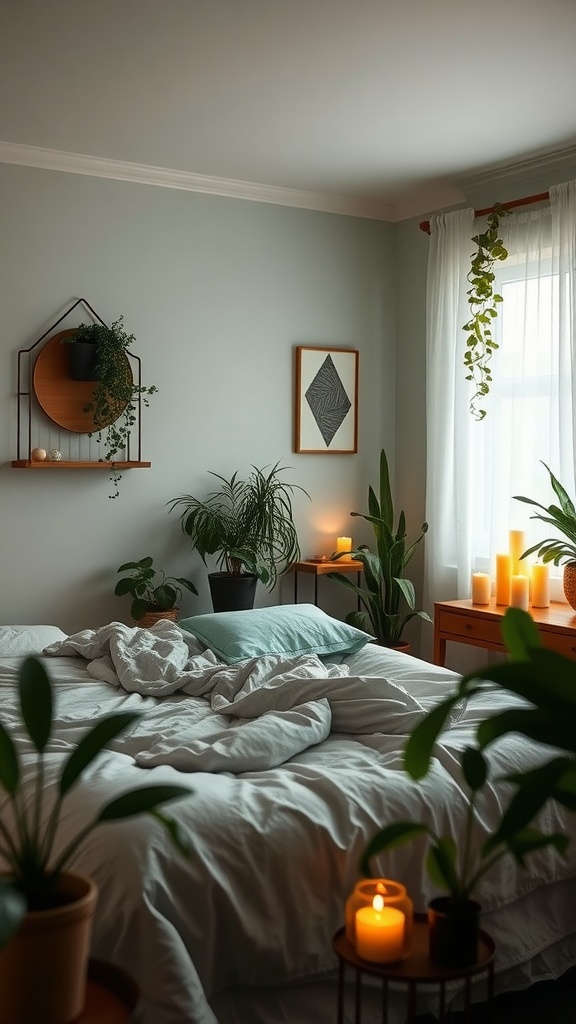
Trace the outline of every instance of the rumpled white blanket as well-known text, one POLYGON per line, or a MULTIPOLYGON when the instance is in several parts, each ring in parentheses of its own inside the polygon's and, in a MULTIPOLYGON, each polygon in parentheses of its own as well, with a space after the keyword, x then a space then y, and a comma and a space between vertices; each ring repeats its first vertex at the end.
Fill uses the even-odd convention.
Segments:
POLYGON ((130 750, 138 764, 148 767, 164 763, 183 770, 243 772, 274 767, 322 740, 332 731, 348 734, 409 733, 424 714, 422 706, 403 688, 380 677, 351 676, 346 665, 325 665, 315 654, 296 658, 268 655, 229 666, 219 661, 211 650, 202 650, 195 639, 172 622, 162 621, 149 630, 114 622, 94 630, 85 630, 46 647, 43 653, 58 656, 82 656, 88 660, 87 673, 112 685, 147 696, 166 697, 177 692, 208 700, 213 711, 231 718, 231 726, 208 737, 187 720, 185 705, 182 705, 182 724, 175 736, 173 729, 166 741, 158 739, 157 722, 153 746, 130 750))

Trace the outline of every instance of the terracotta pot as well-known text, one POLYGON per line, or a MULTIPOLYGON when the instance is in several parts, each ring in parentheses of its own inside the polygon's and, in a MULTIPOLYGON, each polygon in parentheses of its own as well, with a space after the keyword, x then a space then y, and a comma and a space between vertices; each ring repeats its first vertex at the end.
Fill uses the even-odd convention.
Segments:
POLYGON ((438 897, 428 903, 429 953, 430 959, 438 965, 451 968, 472 966, 477 962, 478 952, 480 904, 472 900, 456 901, 449 897, 438 897))
POLYGON ((160 620, 177 621, 179 616, 179 608, 173 608, 171 609, 154 612, 146 612, 139 620, 135 621, 135 625, 142 628, 150 628, 160 620))
POLYGON ((563 573, 563 589, 565 598, 571 607, 576 610, 576 563, 572 562, 565 565, 563 573))
POLYGON ((63 873, 57 892, 60 903, 53 908, 28 913, 15 936, 0 953, 0 1024, 68 1024, 76 1019, 84 1009, 88 960, 92 923, 97 897, 97 889, 93 880, 71 873, 63 873))

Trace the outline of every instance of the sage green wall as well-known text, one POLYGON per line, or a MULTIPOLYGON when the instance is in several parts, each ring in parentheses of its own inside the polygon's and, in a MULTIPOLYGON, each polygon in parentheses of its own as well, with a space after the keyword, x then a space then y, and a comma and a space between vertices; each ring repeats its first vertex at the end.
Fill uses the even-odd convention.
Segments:
MULTIPOLYGON (((382 443, 393 453, 395 413, 395 226, 371 221, 58 172, 0 165, 0 390, 0 623, 52 622, 69 631, 118 619, 129 622, 129 601, 112 596, 119 564, 151 553, 168 572, 193 577, 201 597, 186 596, 184 614, 210 610, 203 565, 182 536, 176 516, 168 516, 166 501, 182 493, 204 493, 210 485, 209 469, 226 475, 280 460, 296 469, 286 477, 308 489, 312 500, 296 499, 296 518, 304 556, 330 549, 338 533, 361 535, 350 525, 349 510, 362 508, 382 443), (16 354, 33 343, 79 295, 85 297, 107 322, 124 313, 126 328, 136 335, 135 351, 143 360, 143 382, 160 388, 144 415, 143 455, 153 468, 125 473, 117 501, 109 500, 107 474, 93 471, 34 472, 12 469, 9 462, 16 457, 16 354), (360 350, 360 450, 358 456, 308 456, 292 454, 292 353, 296 345, 355 347, 360 350)), ((327 583, 325 605, 329 611, 348 594, 327 583)), ((259 587, 257 604, 291 598, 286 580, 281 594, 270 596, 259 587)))

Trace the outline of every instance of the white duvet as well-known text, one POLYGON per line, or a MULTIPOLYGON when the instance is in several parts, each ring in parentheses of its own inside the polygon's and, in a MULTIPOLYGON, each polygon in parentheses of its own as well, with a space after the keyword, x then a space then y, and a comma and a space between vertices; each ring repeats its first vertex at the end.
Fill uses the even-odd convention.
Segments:
MULTIPOLYGON (((157 824, 148 817, 101 827, 89 837, 74 866, 93 875, 100 888, 92 954, 123 966, 137 979, 144 996, 144 1024, 275 1024, 286 1020, 286 1006, 294 1006, 292 1024, 327 1024, 335 1018, 335 1003, 325 998, 304 1015, 311 984, 332 976, 335 962, 330 939, 343 922, 344 901, 357 879, 357 860, 367 839, 385 822, 413 818, 459 836, 464 808, 455 760, 475 721, 491 710, 478 704, 456 714, 428 777, 417 785, 401 770, 406 734, 437 699, 453 689, 454 673, 370 645, 338 666, 309 657, 290 663, 272 657, 227 668, 173 625, 165 623, 149 632, 115 624, 51 643, 46 663, 57 692, 57 722, 48 757, 48 786, 64 756, 87 727, 114 710, 137 709, 143 717, 93 764, 66 806, 60 843, 91 817, 98 806, 130 786, 177 780, 190 786, 190 796, 170 806, 192 844, 192 858, 185 862, 168 844, 157 824)), ((576 953, 571 905, 575 897, 576 843, 565 862, 548 850, 533 856, 527 871, 506 860, 496 875, 486 877, 478 895, 485 910, 484 923, 498 941, 498 972, 537 962, 544 973, 558 973, 576 953)), ((390 853, 379 869, 405 882, 419 911, 434 892, 421 867, 423 847, 416 843, 390 853)), ((3 658, 0 641, 0 715, 10 728, 18 719, 14 690, 18 658, 3 658)), ((521 770, 535 761, 524 740, 511 737, 494 751, 496 770, 521 770)), ((502 797, 501 788, 485 793, 477 841, 491 832, 502 797)), ((575 829, 557 808, 545 811, 548 826, 575 829)))

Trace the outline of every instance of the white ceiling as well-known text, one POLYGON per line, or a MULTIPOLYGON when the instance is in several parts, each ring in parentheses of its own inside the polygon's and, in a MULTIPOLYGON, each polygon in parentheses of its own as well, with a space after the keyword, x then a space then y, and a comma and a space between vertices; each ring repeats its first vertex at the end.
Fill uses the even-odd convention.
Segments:
POLYGON ((309 193, 348 199, 391 221, 461 202, 467 182, 492 168, 535 164, 545 155, 576 155, 576 0, 0 0, 0 160, 51 166, 49 154, 28 153, 27 147, 82 155, 133 164, 181 172, 192 188, 196 176, 223 180, 266 186, 292 193, 293 205, 313 205, 309 193))

